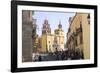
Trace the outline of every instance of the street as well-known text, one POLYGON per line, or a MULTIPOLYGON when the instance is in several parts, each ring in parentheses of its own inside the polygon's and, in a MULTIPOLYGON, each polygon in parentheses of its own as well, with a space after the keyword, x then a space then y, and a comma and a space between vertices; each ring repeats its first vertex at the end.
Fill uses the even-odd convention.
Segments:
POLYGON ((73 60, 82 59, 82 58, 80 54, 76 52, 77 53, 73 52, 70 52, 70 53, 67 51, 60 51, 58 52, 51 53, 43 54, 39 54, 39 53, 35 55, 34 59, 32 60, 35 61, 50 61, 63 60, 73 60))

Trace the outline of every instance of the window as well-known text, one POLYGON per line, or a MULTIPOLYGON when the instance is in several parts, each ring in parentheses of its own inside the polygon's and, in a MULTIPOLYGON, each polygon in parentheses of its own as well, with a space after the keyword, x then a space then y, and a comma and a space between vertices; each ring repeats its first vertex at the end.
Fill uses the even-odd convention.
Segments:
POLYGON ((77 43, 77 38, 75 41, 75 46, 79 45, 77 43))
POLYGON ((90 14, 88 14, 87 18, 90 19, 90 14))
POLYGON ((83 42, 82 32, 80 35, 80 44, 84 43, 83 42))
POLYGON ((50 44, 50 41, 49 42, 50 44))
POLYGON ((51 45, 49 45, 49 51, 51 51, 51 45))

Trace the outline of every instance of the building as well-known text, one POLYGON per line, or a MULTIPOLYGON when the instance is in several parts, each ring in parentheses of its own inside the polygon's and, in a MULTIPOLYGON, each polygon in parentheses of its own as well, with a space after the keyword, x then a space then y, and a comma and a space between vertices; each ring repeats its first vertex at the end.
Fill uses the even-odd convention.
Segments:
POLYGON ((58 29, 55 30, 55 32, 54 36, 55 34, 54 39, 54 49, 55 47, 57 51, 61 51, 64 50, 64 30, 63 32, 61 22, 59 22, 58 29))
POLYGON ((50 24, 49 24, 47 19, 45 19, 43 25, 41 39, 41 52, 45 52, 46 53, 50 52, 52 44, 53 38, 52 40, 53 36, 51 36, 51 31, 50 24))
POLYGON ((81 57, 81 58, 86 59, 90 59, 90 14, 86 13, 76 13, 76 14, 73 18, 69 18, 69 22, 70 24, 67 34, 67 48, 71 51, 75 52, 79 52, 79 53, 81 57))
POLYGON ((28 10, 22 10, 22 62, 28 62, 32 61, 32 45, 33 47, 32 42, 32 26, 33 28, 32 23, 33 23, 32 20, 32 11, 28 10))
POLYGON ((49 25, 48 20, 44 20, 42 31, 41 42, 41 50, 39 50, 43 53, 53 52, 58 51, 62 51, 64 48, 64 30, 63 32, 62 27, 61 23, 59 23, 58 28, 59 29, 56 29, 54 34, 51 33, 50 23, 49 25))
POLYGON ((37 39, 38 35, 36 34, 36 30, 37 26, 36 23, 36 19, 33 18, 32 21, 33 21, 32 25, 33 23, 32 32, 32 43, 33 41, 32 53, 38 52, 37 51, 37 39))
POLYGON ((53 45, 54 39, 54 35, 52 34, 48 35, 42 35, 41 38, 41 42, 42 40, 41 44, 42 46, 41 47, 42 49, 41 50, 46 53, 50 52, 54 52, 53 45))

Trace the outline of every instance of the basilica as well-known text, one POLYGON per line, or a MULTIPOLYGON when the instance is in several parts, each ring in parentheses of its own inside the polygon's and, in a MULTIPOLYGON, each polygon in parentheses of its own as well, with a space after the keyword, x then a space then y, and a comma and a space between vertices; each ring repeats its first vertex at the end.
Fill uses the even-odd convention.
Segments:
POLYGON ((64 49, 64 32, 62 28, 61 22, 59 22, 58 27, 59 28, 55 29, 53 34, 52 35, 50 25, 47 19, 45 19, 42 27, 42 33, 41 37, 38 37, 38 43, 39 41, 38 45, 39 43, 38 49, 37 47, 38 52, 43 53, 54 52, 59 51, 63 51, 64 49))

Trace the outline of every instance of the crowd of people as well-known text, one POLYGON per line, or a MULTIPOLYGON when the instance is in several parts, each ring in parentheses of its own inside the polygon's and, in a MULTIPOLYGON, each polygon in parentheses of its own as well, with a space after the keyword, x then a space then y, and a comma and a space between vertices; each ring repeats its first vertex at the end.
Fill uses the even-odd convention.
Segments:
POLYGON ((81 50, 77 49, 75 50, 71 50, 61 51, 57 51, 52 53, 52 52, 45 54, 47 55, 42 55, 38 53, 33 54, 33 58, 32 56, 34 62, 35 61, 48 61, 61 60, 73 60, 84 59, 83 54, 83 52, 81 50))

